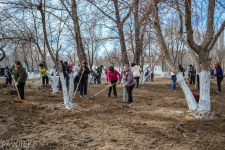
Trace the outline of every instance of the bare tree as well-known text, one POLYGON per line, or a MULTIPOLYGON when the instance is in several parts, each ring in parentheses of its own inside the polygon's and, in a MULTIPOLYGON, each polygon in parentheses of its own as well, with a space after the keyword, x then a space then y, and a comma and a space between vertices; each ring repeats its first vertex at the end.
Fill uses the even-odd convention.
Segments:
POLYGON ((192 0, 186 0, 185 3, 185 21, 187 36, 187 41, 189 45, 198 55, 202 65, 202 71, 200 74, 200 82, 201 86, 200 90, 200 94, 199 109, 202 110, 207 111, 211 111, 210 98, 210 58, 209 53, 215 44, 218 38, 224 29, 225 25, 225 21, 224 20, 219 30, 215 33, 214 26, 214 24, 215 0, 209 0, 208 6, 207 23, 207 28, 205 33, 205 37, 200 45, 196 44, 196 42, 193 37, 192 18, 192 9, 193 11, 192 4, 192 0))

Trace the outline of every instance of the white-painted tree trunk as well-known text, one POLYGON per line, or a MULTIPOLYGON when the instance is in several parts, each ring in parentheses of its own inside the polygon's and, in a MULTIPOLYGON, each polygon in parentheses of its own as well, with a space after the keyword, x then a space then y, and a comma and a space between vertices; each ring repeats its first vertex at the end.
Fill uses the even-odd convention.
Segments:
POLYGON ((53 69, 54 79, 52 79, 50 71, 46 71, 48 77, 52 86, 53 92, 51 93, 58 93, 59 91, 57 86, 56 75, 56 69, 55 68, 53 69))
POLYGON ((69 101, 72 105, 74 91, 74 80, 75 76, 74 78, 73 73, 71 73, 70 76, 70 84, 69 97, 69 101))
POLYGON ((144 79, 145 79, 143 72, 141 72, 140 75, 140 80, 139 78, 140 84, 142 84, 144 79))
POLYGON ((31 76, 32 79, 35 78, 34 71, 33 73, 32 71, 31 76))
POLYGON ((203 71, 199 74, 200 80, 200 95, 199 106, 199 110, 201 110, 209 112, 211 111, 210 96, 210 72, 205 70, 201 70, 203 71))
POLYGON ((185 95, 188 105, 189 109, 193 111, 197 109, 198 109, 198 104, 195 99, 190 89, 187 85, 185 81, 182 73, 180 72, 175 76, 177 76, 177 80, 183 91, 185 95))
POLYGON ((90 75, 88 73, 88 84, 90 84, 90 75))
POLYGON ((28 79, 31 79, 31 76, 30 72, 27 72, 28 76, 28 79))
POLYGON ((68 91, 64 77, 63 72, 59 73, 60 78, 63 91, 64 104, 62 106, 67 109, 71 109, 77 105, 72 103, 73 102, 73 98, 71 97, 73 97, 74 87, 74 79, 78 74, 77 72, 74 74, 71 73, 70 76, 70 88, 69 93, 68 95, 68 91))
POLYGON ((57 86, 56 73, 56 68, 54 68, 53 71, 53 86, 52 84, 53 92, 51 93, 58 93, 59 91, 58 87, 57 86))
POLYGON ((63 92, 63 96, 64 102, 63 106, 67 109, 70 109, 70 107, 69 107, 71 103, 69 101, 69 96, 68 95, 66 83, 64 77, 63 72, 59 73, 59 74, 61 82, 61 84, 63 92))

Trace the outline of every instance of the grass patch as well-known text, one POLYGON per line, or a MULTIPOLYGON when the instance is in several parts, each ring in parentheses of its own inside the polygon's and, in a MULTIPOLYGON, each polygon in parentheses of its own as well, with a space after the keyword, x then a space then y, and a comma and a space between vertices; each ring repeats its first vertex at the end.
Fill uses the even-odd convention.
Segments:
POLYGON ((210 85, 218 85, 216 83, 212 82, 210 82, 210 85))

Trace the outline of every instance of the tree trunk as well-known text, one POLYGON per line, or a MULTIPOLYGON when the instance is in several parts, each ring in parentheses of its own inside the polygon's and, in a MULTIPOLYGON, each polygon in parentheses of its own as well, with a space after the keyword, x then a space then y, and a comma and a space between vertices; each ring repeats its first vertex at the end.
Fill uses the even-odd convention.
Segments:
POLYGON ((118 4, 117 0, 113 0, 116 13, 116 22, 119 33, 120 42, 121 50, 122 59, 123 65, 128 64, 129 64, 128 56, 127 53, 126 48, 124 35, 123 30, 123 22, 122 24, 121 19, 120 17, 118 4))
MULTIPOLYGON (((48 40, 46 28, 45 15, 42 7, 42 3, 41 1, 39 6, 37 6, 38 11, 39 10, 41 14, 41 15, 43 30, 44 36, 44 40, 46 45, 48 49, 48 51, 54 63, 56 64, 56 59, 50 47, 48 40)), ((47 70, 47 67, 46 68, 47 70)))
POLYGON ((72 18, 74 25, 74 31, 76 36, 77 52, 80 63, 80 65, 82 61, 86 61, 87 62, 86 56, 83 45, 82 40, 80 29, 79 20, 77 12, 77 5, 76 0, 71 0, 72 2, 72 18))
POLYGON ((162 35, 161 28, 159 22, 160 22, 158 14, 158 8, 157 4, 158 4, 157 0, 153 0, 154 2, 154 8, 155 10, 153 12, 154 20, 153 24, 156 34, 157 39, 163 59, 164 62, 167 66, 173 73, 177 75, 177 79, 180 84, 182 89, 184 93, 190 110, 196 110, 198 107, 198 105, 191 91, 186 84, 182 74, 183 73, 179 72, 179 68, 173 64, 172 60, 170 59, 166 44, 164 39, 162 35))

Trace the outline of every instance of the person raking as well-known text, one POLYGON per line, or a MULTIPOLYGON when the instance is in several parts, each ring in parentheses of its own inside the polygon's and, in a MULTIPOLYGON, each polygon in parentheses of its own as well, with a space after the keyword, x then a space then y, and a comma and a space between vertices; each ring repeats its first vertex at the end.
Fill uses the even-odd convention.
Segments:
POLYGON ((25 83, 27 79, 27 75, 28 76, 26 71, 24 67, 22 66, 21 62, 17 60, 16 62, 15 60, 15 64, 11 66, 10 71, 10 72, 12 76, 13 79, 14 77, 15 81, 15 85, 18 89, 20 95, 21 101, 25 101, 24 95, 24 91, 25 83))
POLYGON ((113 68, 115 67, 111 66, 107 69, 109 70, 107 73, 108 79, 110 86, 108 94, 108 97, 112 96, 111 95, 112 87, 114 92, 114 97, 117 97, 116 85, 117 81, 119 84, 121 80, 121 76, 119 72, 115 69, 113 68))
POLYGON ((130 70, 128 65, 126 65, 124 66, 123 75, 123 81, 126 83, 122 86, 125 87, 126 87, 128 95, 128 100, 127 104, 129 105, 133 104, 133 101, 132 92, 135 85, 135 82, 133 74, 131 70, 130 70))

